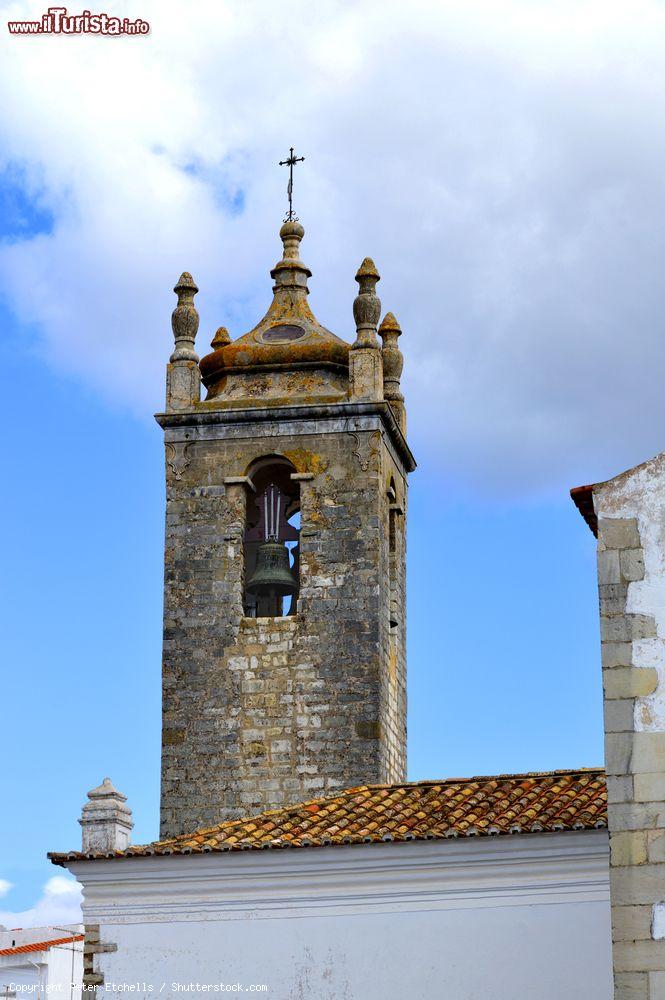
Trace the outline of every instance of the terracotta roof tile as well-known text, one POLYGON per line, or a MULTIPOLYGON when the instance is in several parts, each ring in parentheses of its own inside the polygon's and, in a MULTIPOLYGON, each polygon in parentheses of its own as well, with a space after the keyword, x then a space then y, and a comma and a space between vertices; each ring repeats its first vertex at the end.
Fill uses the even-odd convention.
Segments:
POLYGON ((44 951, 56 946, 84 940, 84 936, 81 934, 67 937, 63 937, 39 942, 35 942, 10 948, 0 949, 0 956, 7 956, 44 951))
POLYGON ((598 520, 595 512, 593 500, 593 493, 594 485, 590 484, 574 488, 570 490, 571 498, 594 535, 597 537, 598 533, 598 520))
POLYGON ((393 785, 368 785, 345 790, 329 796, 198 830, 182 836, 110 854, 54 853, 48 855, 55 864, 63 865, 72 860, 113 857, 136 857, 232 850, 317 846, 339 844, 434 839, 455 836, 471 836, 603 828, 607 826, 606 778, 602 769, 575 770, 416 782, 393 785))

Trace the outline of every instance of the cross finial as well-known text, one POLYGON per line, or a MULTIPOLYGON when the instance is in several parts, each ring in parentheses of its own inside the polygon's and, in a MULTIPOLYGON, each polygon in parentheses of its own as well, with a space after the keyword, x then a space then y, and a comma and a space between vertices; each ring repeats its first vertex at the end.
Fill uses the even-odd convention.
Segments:
POLYGON ((294 154, 294 148, 291 146, 289 157, 284 160, 279 162, 279 165, 289 165, 289 180, 287 188, 287 192, 289 204, 289 209, 284 221, 297 221, 297 216, 294 214, 292 205, 293 183, 293 167, 296 163, 304 161, 305 157, 296 157, 294 154))

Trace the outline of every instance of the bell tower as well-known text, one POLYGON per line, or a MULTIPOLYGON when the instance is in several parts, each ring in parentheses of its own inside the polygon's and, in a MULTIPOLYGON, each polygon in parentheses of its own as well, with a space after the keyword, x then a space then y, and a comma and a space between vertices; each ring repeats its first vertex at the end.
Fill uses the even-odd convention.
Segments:
POLYGON ((406 772, 405 554, 407 475, 416 465, 405 439, 405 409, 400 387, 399 325, 389 312, 377 330, 382 305, 375 291, 380 275, 368 257, 355 275, 360 288, 353 305, 357 339, 350 344, 321 326, 309 308, 307 280, 312 275, 298 254, 305 229, 292 217, 280 227, 283 255, 272 271, 274 297, 265 316, 250 332, 233 341, 222 326, 215 334, 211 352, 199 361, 194 345, 199 321, 193 299, 198 290, 188 272, 175 285, 178 301, 172 320, 176 346, 168 364, 166 410, 156 418, 165 432, 167 506, 166 510, 161 837, 169 837, 232 818, 364 783, 402 781, 406 772))

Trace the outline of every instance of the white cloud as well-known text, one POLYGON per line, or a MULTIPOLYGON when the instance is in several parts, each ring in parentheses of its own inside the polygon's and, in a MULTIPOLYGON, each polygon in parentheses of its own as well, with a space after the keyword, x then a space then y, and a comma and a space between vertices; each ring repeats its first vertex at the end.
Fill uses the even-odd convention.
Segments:
POLYGON ((81 888, 78 882, 65 876, 53 876, 45 884, 41 896, 32 907, 23 911, 0 911, 0 925, 11 928, 19 928, 68 925, 81 922, 81 888))
MULTIPOLYGON (((0 137, 7 162, 22 164, 33 191, 56 214, 53 233, 7 245, 0 253, 3 291, 20 318, 40 331, 46 357, 107 396, 146 414, 161 404, 163 365, 170 350, 171 288, 181 270, 191 269, 200 287, 201 351, 220 322, 238 336, 259 316, 270 293, 267 271, 278 256, 277 230, 284 204, 285 173, 275 165, 292 142, 308 156, 297 180, 296 206, 308 229, 302 254, 313 270, 312 303, 322 322, 351 339, 355 267, 367 252, 382 272, 381 296, 402 322, 411 430, 422 457, 438 461, 451 480, 502 490, 537 491, 611 474, 662 448, 665 291, 662 283, 665 146, 662 130, 665 78, 661 47, 665 10, 658 0, 562 2, 463 0, 442 4, 433 0, 290 3, 287 10, 254 0, 177 5, 169 0, 130 0, 104 9, 151 21, 151 36, 131 39, 0 37, 0 79, 14 96, 0 111, 0 137), (235 216, 228 207, 242 190, 246 209, 235 216)), ((6 5, 7 19, 35 14, 32 0, 6 5)))
POLYGON ((12 883, 4 879, 0 879, 0 898, 6 895, 10 891, 12 887, 12 883))

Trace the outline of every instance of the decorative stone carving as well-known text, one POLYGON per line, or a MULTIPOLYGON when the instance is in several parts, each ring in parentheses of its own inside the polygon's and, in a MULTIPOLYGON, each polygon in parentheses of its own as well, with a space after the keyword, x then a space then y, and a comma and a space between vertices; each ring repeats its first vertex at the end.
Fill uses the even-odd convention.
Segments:
POLYGON ((373 457, 378 454, 378 447, 381 435, 378 431, 367 434, 362 434, 352 433, 351 436, 355 443, 354 454, 358 460, 362 472, 368 471, 373 457))
POLYGON ((170 358, 170 362, 189 361, 198 362, 199 358, 194 348, 199 322, 199 316, 193 300, 198 288, 189 272, 183 272, 173 290, 178 295, 178 303, 172 314, 172 327, 175 340, 175 348, 170 358))
POLYGON ((349 357, 349 398, 368 401, 383 399, 382 357, 377 338, 376 328, 380 316, 381 304, 375 290, 380 277, 371 258, 365 258, 357 272, 356 279, 359 284, 359 292, 353 303, 353 312, 358 336, 352 345, 349 357))
POLYGON ((382 338, 384 393, 384 398, 388 400, 403 400, 403 396, 400 390, 400 380, 403 368, 403 356, 398 344, 398 340, 402 332, 396 319, 392 313, 388 312, 380 325, 379 334, 382 338))
POLYGON ((404 398, 400 388, 400 381, 403 368, 403 356, 398 344, 398 340, 402 332, 396 319, 392 313, 388 311, 379 328, 379 334, 382 338, 383 380, 384 398, 390 402, 402 430, 404 434, 406 421, 405 415, 404 398))
POLYGON ((129 846, 131 832, 133 825, 131 809, 126 805, 127 797, 115 789, 107 776, 101 785, 88 792, 88 801, 83 807, 79 822, 82 828, 82 852, 111 852, 123 850, 129 846))
POLYGON ((183 442, 174 442, 166 444, 166 455, 167 464, 173 473, 176 480, 180 480, 184 471, 190 463, 190 459, 187 454, 190 442, 185 441, 183 442))
POLYGON ((227 329, 221 325, 217 330, 211 342, 211 347, 215 350, 219 350, 231 343, 231 339, 227 329))
POLYGON ((167 410, 188 410, 200 400, 200 373, 198 365, 199 359, 194 347, 199 321, 199 317, 193 301, 194 295, 199 291, 189 272, 184 271, 174 289, 178 297, 178 303, 172 314, 172 326, 175 339, 175 347, 167 367, 166 406, 167 410))
POLYGON ((378 348, 376 330, 381 310, 381 302, 375 290, 380 277, 372 258, 366 257, 361 264, 355 277, 359 285, 359 292, 353 303, 353 313, 356 325, 357 337, 351 349, 370 348, 378 348))

